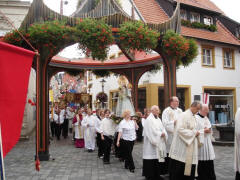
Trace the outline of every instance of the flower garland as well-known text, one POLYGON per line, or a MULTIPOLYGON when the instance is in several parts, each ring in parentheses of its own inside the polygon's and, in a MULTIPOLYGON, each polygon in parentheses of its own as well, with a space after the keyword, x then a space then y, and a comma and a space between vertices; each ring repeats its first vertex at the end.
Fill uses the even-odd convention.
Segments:
POLYGON ((169 57, 177 62, 177 67, 181 66, 179 65, 187 66, 194 61, 194 59, 198 54, 198 49, 196 41, 192 39, 187 39, 178 34, 177 34, 172 31, 167 31, 165 35, 163 36, 162 41, 162 46, 161 44, 162 52, 168 57, 169 57))
MULTIPOLYGON (((72 43, 76 41, 76 37, 74 36, 75 32, 75 28, 66 25, 66 23, 58 21, 46 21, 43 23, 39 23, 33 24, 29 27, 27 31, 19 30, 28 41, 35 47, 39 50, 40 54, 44 53, 45 54, 49 53, 50 54, 54 55, 63 47, 63 43, 65 45, 72 43)), ((6 34, 3 39, 3 41, 14 45, 23 47, 27 49, 31 49, 21 37, 16 30, 6 34)))
POLYGON ((212 25, 208 25, 198 22, 191 22, 188 20, 181 20, 181 24, 184 26, 193 28, 204 29, 208 30, 212 32, 213 32, 217 31, 217 29, 216 25, 210 24, 212 25))
POLYGON ((77 31, 77 35, 79 35, 78 43, 79 42, 80 43, 79 48, 83 49, 84 51, 88 53, 90 52, 93 59, 104 60, 107 58, 108 48, 113 42, 114 40, 112 33, 112 31, 111 26, 108 25, 103 21, 91 19, 85 19, 79 21, 76 27, 77 31))
POLYGON ((143 51, 147 51, 145 52, 151 51, 151 50, 156 48, 158 44, 158 39, 160 35, 159 33, 155 31, 150 29, 140 21, 136 21, 138 22, 126 22, 121 25, 119 31, 119 43, 124 49, 128 51, 132 50, 143 51))

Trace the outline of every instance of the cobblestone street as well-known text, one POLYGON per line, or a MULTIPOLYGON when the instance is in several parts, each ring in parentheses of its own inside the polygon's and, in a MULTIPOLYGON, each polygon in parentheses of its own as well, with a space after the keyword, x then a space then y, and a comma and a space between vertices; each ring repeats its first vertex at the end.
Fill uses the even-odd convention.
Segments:
MULTIPOLYGON (((51 160, 47 162, 41 162, 41 167, 40 172, 36 172, 34 162, 35 142, 33 137, 28 141, 20 141, 15 147, 7 156, 5 159, 6 179, 9 180, 145 180, 141 175, 142 161, 141 154, 142 156, 142 144, 139 143, 134 146, 134 158, 136 169, 134 174, 124 169, 123 164, 112 156, 110 165, 103 165, 102 160, 97 158, 97 152, 89 153, 86 152, 82 149, 78 149, 74 147, 70 138, 66 139, 62 139, 59 141, 51 141, 50 152, 51 156, 51 160)), ((233 159, 233 147, 225 147, 215 146, 216 157, 215 164, 215 169, 217 177, 217 180, 234 180, 233 159)))

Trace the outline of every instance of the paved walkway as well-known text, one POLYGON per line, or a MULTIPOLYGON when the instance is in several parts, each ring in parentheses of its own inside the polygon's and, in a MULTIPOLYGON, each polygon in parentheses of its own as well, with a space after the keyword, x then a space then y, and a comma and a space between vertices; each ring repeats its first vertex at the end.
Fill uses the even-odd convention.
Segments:
MULTIPOLYGON (((9 180, 145 180, 141 175, 142 161, 141 154, 142 156, 142 144, 139 143, 134 146, 134 152, 133 152, 136 169, 134 174, 124 169, 123 163, 119 162, 115 157, 111 156, 111 165, 103 165, 102 160, 97 158, 97 152, 90 153, 86 152, 82 149, 78 149, 74 147, 70 139, 62 139, 59 141, 51 141, 50 153, 52 157, 50 161, 45 162, 41 162, 41 168, 39 173, 35 171, 34 161, 35 145, 33 136, 29 141, 22 141, 17 144, 13 150, 9 153, 5 159, 6 179, 9 180)), ((233 147, 215 147, 216 156, 215 165, 217 180, 234 180, 233 161, 233 147)))

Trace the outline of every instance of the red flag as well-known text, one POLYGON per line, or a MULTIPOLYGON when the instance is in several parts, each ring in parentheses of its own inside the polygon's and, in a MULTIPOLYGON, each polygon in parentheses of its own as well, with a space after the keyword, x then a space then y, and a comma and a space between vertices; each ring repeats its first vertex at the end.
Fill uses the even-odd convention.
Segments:
POLYGON ((0 95, 0 119, 2 134, 2 139, 3 153, 4 157, 14 146, 18 141, 20 136, 24 112, 26 101, 28 86, 29 77, 33 58, 35 54, 34 52, 2 42, 0 42, 0 95))

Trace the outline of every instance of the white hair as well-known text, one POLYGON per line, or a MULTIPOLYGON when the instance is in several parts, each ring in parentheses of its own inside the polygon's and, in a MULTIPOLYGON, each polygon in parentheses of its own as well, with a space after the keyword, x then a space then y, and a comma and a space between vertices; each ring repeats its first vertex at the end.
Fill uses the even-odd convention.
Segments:
POLYGON ((158 109, 160 108, 156 105, 154 105, 151 107, 151 111, 153 111, 154 109, 158 109))

